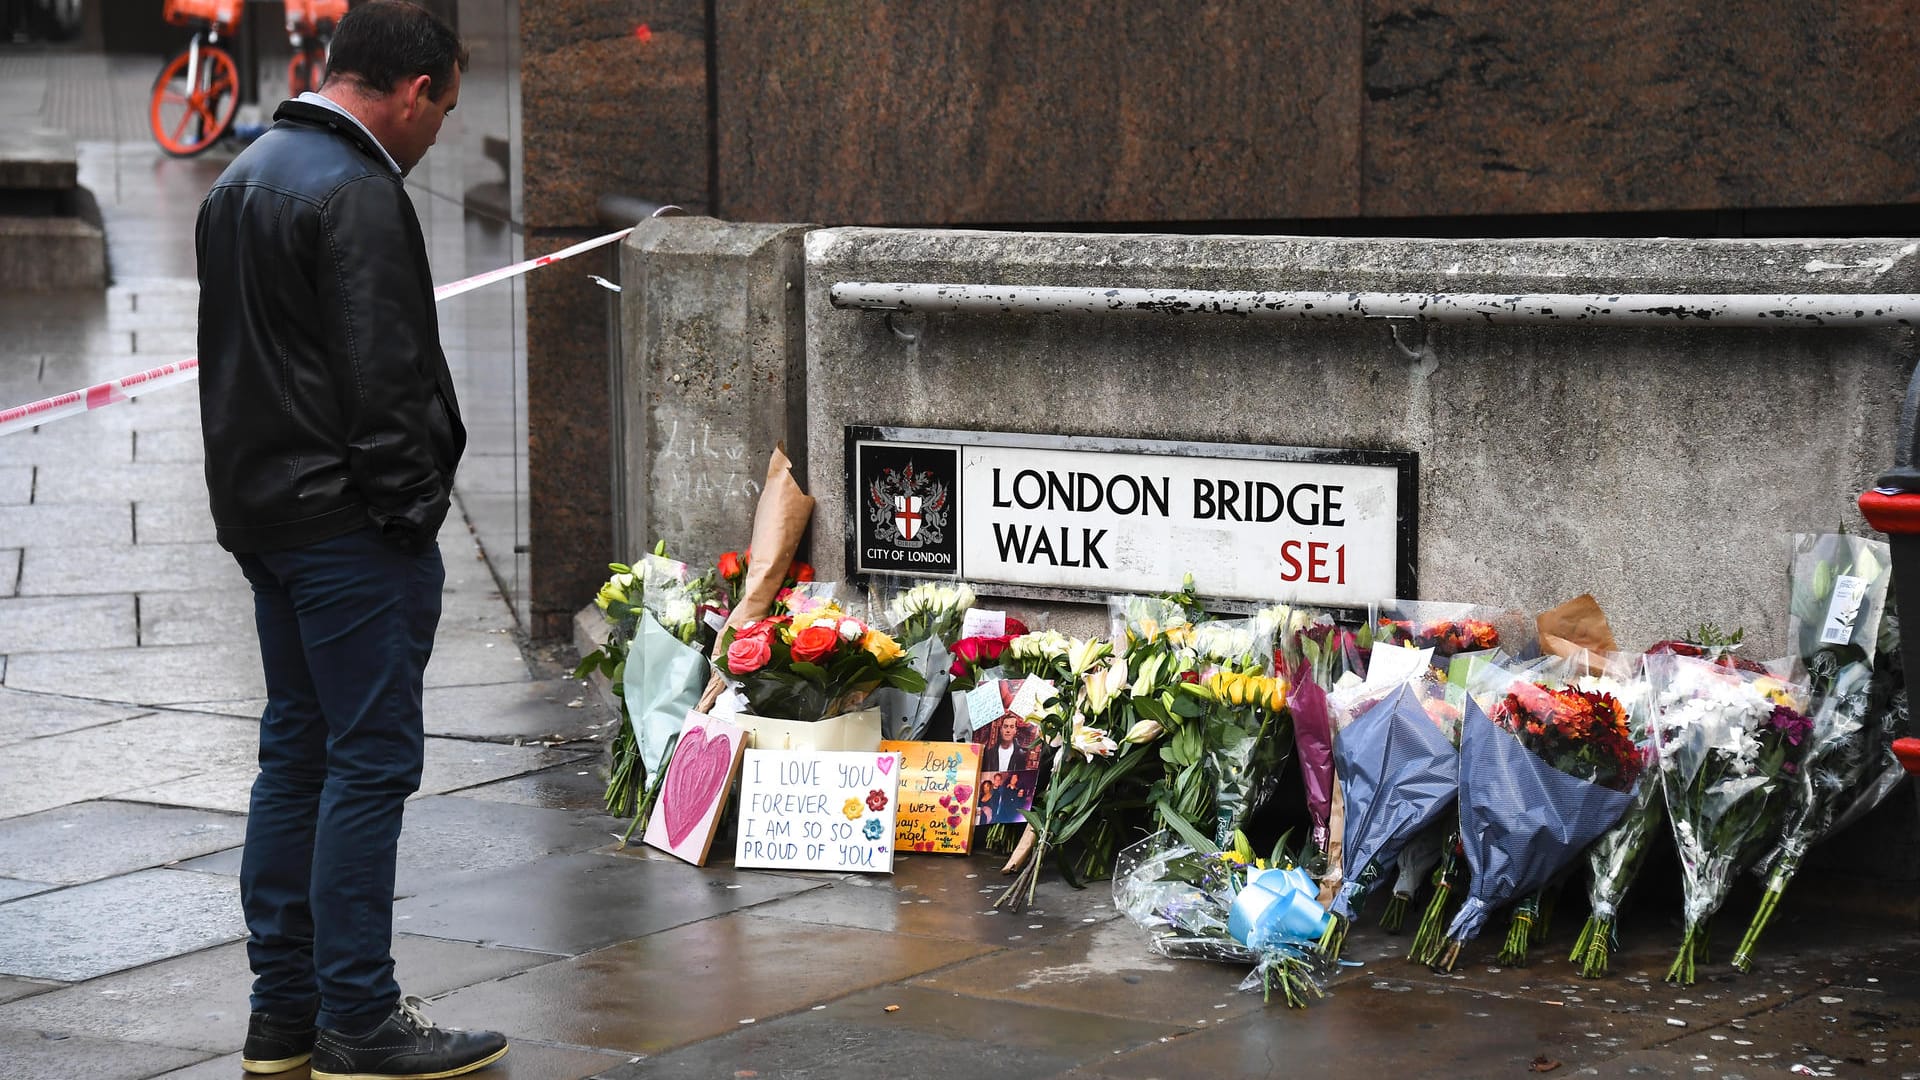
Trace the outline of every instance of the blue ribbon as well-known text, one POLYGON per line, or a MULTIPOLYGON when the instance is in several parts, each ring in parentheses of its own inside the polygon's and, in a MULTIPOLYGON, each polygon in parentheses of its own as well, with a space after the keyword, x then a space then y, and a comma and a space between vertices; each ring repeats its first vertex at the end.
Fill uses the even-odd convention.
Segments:
POLYGON ((1319 942, 1332 917, 1316 900, 1317 889, 1303 869, 1250 870, 1248 883, 1233 900, 1229 912, 1229 932, 1236 941, 1249 948, 1259 950, 1285 945, 1304 945, 1319 942))

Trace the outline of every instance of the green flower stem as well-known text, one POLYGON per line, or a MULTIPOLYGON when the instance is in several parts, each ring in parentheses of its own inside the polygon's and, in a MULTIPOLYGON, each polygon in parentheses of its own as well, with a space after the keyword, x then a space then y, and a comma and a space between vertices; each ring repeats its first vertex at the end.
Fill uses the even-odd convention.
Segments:
POLYGON ((1522 900, 1514 909, 1504 945, 1497 957, 1496 962, 1504 966, 1524 966, 1535 920, 1538 916, 1540 908, 1540 895, 1536 893, 1522 900))
POLYGON ((1449 974, 1453 971, 1464 943, 1460 938, 1447 938, 1441 945, 1434 960, 1430 965, 1431 970, 1439 974, 1449 974))
POLYGON ((1412 898, 1410 894, 1395 892, 1381 915, 1379 922, 1380 927, 1389 934, 1398 934, 1402 929, 1412 898))
POLYGON ((1321 955, 1330 959, 1337 959, 1342 951, 1349 927, 1349 919, 1334 913, 1317 947, 1321 955))
POLYGON ((1692 986, 1696 980, 1696 961, 1704 959, 1704 934, 1701 927, 1690 925, 1686 931, 1678 953, 1666 976, 1665 981, 1683 986, 1692 986))
POLYGON ((1759 939, 1773 916, 1788 881, 1777 872, 1769 880, 1767 888, 1745 933, 1731 961, 1734 967, 1744 973, 1750 971, 1759 939))
POLYGON ((1571 962, 1578 964, 1582 976, 1590 978, 1604 978, 1609 972, 1610 947, 1614 930, 1613 920, 1611 916, 1593 915, 1587 920, 1569 958, 1571 962))

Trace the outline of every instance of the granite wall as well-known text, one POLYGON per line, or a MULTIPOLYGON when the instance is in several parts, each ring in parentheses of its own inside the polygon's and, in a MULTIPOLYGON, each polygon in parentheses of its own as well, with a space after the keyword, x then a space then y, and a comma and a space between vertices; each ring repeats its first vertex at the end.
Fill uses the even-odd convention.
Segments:
MULTIPOLYGON (((941 5, 855 0, 757 4, 742 0, 521 0, 516 27, 524 57, 514 153, 524 160, 524 250, 549 250, 602 230, 593 210, 599 194, 622 193, 734 221, 933 225, 1111 224, 1150 232, 1156 223, 1217 223, 1216 232, 1273 231, 1272 222, 1322 222, 1329 231, 1381 232, 1396 218, 1786 209, 1920 204, 1920 84, 1907 71, 1919 30, 1903 0, 1738 0, 1714 6, 1610 0, 1352 0, 1323 4, 990 1, 941 5)), ((530 629, 551 636, 590 593, 613 549, 604 305, 576 272, 529 286, 523 387, 530 459, 521 520, 530 520, 530 629)))

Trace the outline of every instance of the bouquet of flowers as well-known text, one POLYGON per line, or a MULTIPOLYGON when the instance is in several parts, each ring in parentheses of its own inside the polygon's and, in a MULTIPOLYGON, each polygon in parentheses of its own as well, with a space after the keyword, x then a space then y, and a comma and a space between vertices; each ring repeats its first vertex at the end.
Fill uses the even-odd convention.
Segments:
POLYGON ((1331 841, 1330 822, 1335 786, 1333 755, 1334 720, 1327 693, 1347 674, 1365 675, 1359 639, 1352 631, 1339 627, 1330 616, 1321 614, 1286 638, 1275 654, 1291 663, 1287 702, 1303 778, 1311 826, 1311 844, 1321 864, 1313 869, 1323 872, 1331 841))
POLYGON ((1114 871, 1115 906, 1153 936, 1149 948, 1158 955, 1251 965, 1253 970, 1240 985, 1241 990, 1262 989, 1269 1001, 1277 987, 1290 1007, 1300 1007, 1323 994, 1321 973, 1311 948, 1322 932, 1327 913, 1313 900, 1311 882, 1302 870, 1256 861, 1240 836, 1234 846, 1223 850, 1190 831, 1177 838, 1162 831, 1121 852, 1114 871))
POLYGON ((1758 940, 1810 847, 1832 831, 1838 818, 1875 791, 1868 778, 1884 754, 1881 731, 1872 718, 1874 667, 1891 561, 1885 544, 1857 537, 1829 534, 1797 537, 1789 631, 1799 665, 1810 677, 1814 704, 1812 729, 1795 759, 1784 763, 1786 806, 1778 841, 1754 868, 1765 882, 1763 897, 1731 962, 1742 971, 1749 970, 1758 940))
POLYGON ((1781 811, 1781 786, 1793 754, 1811 732, 1812 722, 1800 711, 1804 691, 1775 678, 1664 652, 1646 660, 1654 697, 1652 730, 1660 783, 1681 861, 1685 934, 1667 980, 1689 986, 1694 982, 1697 956, 1704 954, 1707 922, 1723 903, 1737 867, 1771 836, 1781 811))
POLYGON ((1334 917, 1322 939, 1322 952, 1337 958, 1350 920, 1387 867, 1395 864, 1401 848, 1451 807, 1458 790, 1458 756, 1450 733, 1435 724, 1422 700, 1418 682, 1405 682, 1338 734, 1335 749, 1336 769, 1346 809, 1342 845, 1344 879, 1330 909, 1334 917))
MULTIPOLYGON (((716 562, 716 574, 725 587, 730 606, 737 606, 746 593, 746 582, 752 558, 752 549, 748 548, 743 552, 729 551, 722 554, 716 562)), ((792 559, 783 573, 774 603, 777 610, 783 595, 798 585, 815 581, 815 571, 807 562, 792 559)))
POLYGON ((1460 653, 1489 651, 1501 646, 1501 634, 1496 624, 1500 614, 1492 609, 1466 604, 1395 600, 1380 604, 1374 623, 1374 640, 1418 648, 1432 648, 1437 659, 1448 658, 1460 653))
POLYGON ((1006 616, 1003 634, 964 637, 953 642, 949 650, 953 659, 948 671, 951 679, 950 688, 954 693, 969 690, 978 685, 985 673, 1006 661, 1006 652, 1017 641, 1025 640, 1025 648, 1021 658, 1024 664, 1007 663, 1008 668, 1017 668, 1021 674, 1053 678, 1056 661, 1065 656, 1069 639, 1057 632, 1031 634, 1026 624, 1012 616, 1006 616))
POLYGON ((773 615, 728 628, 718 643, 717 669, 740 689, 757 715, 813 722, 837 715, 859 706, 870 692, 884 685, 911 692, 924 690, 926 680, 902 660, 904 652, 889 635, 865 625, 829 603, 797 616, 773 615))
POLYGON ((883 710, 883 737, 888 739, 923 740, 953 677, 950 670, 954 662, 949 649, 959 635, 965 613, 974 606, 977 597, 967 584, 923 583, 902 590, 885 603, 884 612, 890 632, 906 652, 904 662, 921 675, 926 685, 917 694, 884 687, 871 700, 883 710))
POLYGON ((1218 669, 1203 682, 1215 702, 1208 714, 1206 740, 1209 765, 1214 781, 1215 842, 1222 845, 1244 828, 1251 815, 1268 801, 1281 778, 1293 741, 1288 731, 1285 679, 1218 669))
MULTIPOLYGON (((1610 951, 1615 942, 1615 915, 1639 871, 1653 838, 1664 819, 1657 773, 1644 768, 1631 791, 1631 798, 1620 820, 1592 844, 1588 851, 1590 913, 1569 956, 1586 977, 1597 978, 1607 975, 1610 951)), ((1649 688, 1640 660, 1612 660, 1611 671, 1632 670, 1632 677, 1624 679, 1607 674, 1580 676, 1574 685, 1581 691, 1608 695, 1617 700, 1626 712, 1632 737, 1644 762, 1652 759, 1649 688)))
MULTIPOLYGON (((1164 733, 1161 725, 1142 719, 1126 727, 1130 689, 1123 657, 1115 657, 1112 645, 1099 639, 1071 641, 1056 673, 1065 697, 1050 702, 1041 720, 1043 737, 1056 749, 1051 777, 1028 815, 1023 854, 1016 851, 1017 876, 995 904, 1019 911, 1031 902, 1046 856, 1064 851, 1097 816, 1104 826, 1113 807, 1105 805, 1109 792, 1159 756, 1149 747, 1164 733)), ((1112 854, 1085 860, 1082 865, 1106 864, 1112 854)), ((1061 861, 1070 883, 1077 884, 1070 865, 1061 861)))
MULTIPOLYGON (((1460 837, 1473 875, 1469 897, 1449 926, 1435 969, 1451 972, 1464 942, 1476 936, 1493 908, 1540 890, 1592 840, 1614 824, 1625 809, 1643 763, 1624 710, 1611 695, 1520 682, 1488 714, 1469 696, 1460 752, 1460 837)), ((1510 934, 1507 954, 1524 956, 1531 919, 1522 918, 1510 934)))
POLYGON ((657 780, 686 711, 696 704, 707 675, 701 647, 708 631, 699 617, 700 605, 714 598, 712 575, 693 576, 688 565, 667 558, 663 541, 634 565, 610 564, 611 575, 594 600, 609 624, 605 643, 583 657, 574 674, 576 679, 596 670, 607 678, 620 707, 621 721, 610 750, 609 782, 603 800, 608 813, 643 823, 648 801, 635 802, 648 779, 657 780))

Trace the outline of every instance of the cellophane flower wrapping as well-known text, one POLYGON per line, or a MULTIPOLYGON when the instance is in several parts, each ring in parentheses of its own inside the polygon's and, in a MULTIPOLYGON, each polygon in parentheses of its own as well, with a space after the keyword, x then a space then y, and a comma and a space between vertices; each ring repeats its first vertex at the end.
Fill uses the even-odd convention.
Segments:
POLYGON ((965 582, 933 582, 890 575, 875 575, 870 606, 876 620, 905 650, 904 662, 924 678, 925 688, 914 692, 883 686, 866 703, 882 710, 883 737, 892 740, 924 740, 947 699, 954 661, 950 648, 959 638, 965 614, 977 603, 974 591, 965 582))
POLYGON ((1630 801, 1631 777, 1622 777, 1622 748, 1608 744, 1626 739, 1624 720, 1603 735, 1589 735, 1602 724, 1579 712, 1578 702, 1585 702, 1595 714, 1611 708, 1578 697, 1564 700, 1575 711, 1562 720, 1558 736, 1552 729, 1559 714, 1547 704, 1547 688, 1521 683, 1509 691, 1512 696, 1528 695, 1522 684, 1537 692, 1524 717, 1511 718, 1518 732, 1496 725, 1473 698, 1468 698, 1459 757, 1460 838, 1471 870, 1469 897, 1448 927, 1447 938, 1455 943, 1475 938, 1493 909, 1541 889, 1587 845, 1617 821, 1630 801))
POLYGON ((1882 616, 1879 633, 1880 643, 1874 659, 1874 674, 1869 690, 1868 715, 1872 746, 1865 775, 1855 787, 1855 793, 1826 830, 1826 836, 1842 831, 1874 809, 1907 780, 1907 773, 1892 751, 1893 741, 1915 734, 1910 719, 1898 617, 1890 597, 1882 616))
POLYGON ((1342 841, 1343 881, 1329 909, 1340 918, 1349 919, 1389 866, 1394 866, 1401 848, 1450 809, 1459 791, 1459 757, 1450 735, 1431 715, 1416 682, 1402 683, 1336 735, 1335 764, 1346 808, 1342 841))
POLYGON ((1219 620, 1195 625, 1192 648, 1199 675, 1216 700, 1208 721, 1208 768, 1214 780, 1215 842, 1223 847, 1274 794, 1293 747, 1286 681, 1273 673, 1275 620, 1258 616, 1242 620, 1219 620))
MULTIPOLYGON (((1619 821, 1596 839, 1587 851, 1589 917, 1571 959, 1583 966, 1583 973, 1595 977, 1605 974, 1617 913, 1640 870, 1652 841, 1664 824, 1663 803, 1656 769, 1644 769, 1631 789, 1629 802, 1619 821)), ((1635 746, 1645 761, 1652 761, 1651 728, 1651 688, 1640 656, 1619 655, 1609 658, 1599 673, 1577 676, 1573 685, 1583 690, 1609 694, 1618 700, 1626 711, 1635 746)))
POLYGON ((1288 1004, 1303 1005, 1307 997, 1320 995, 1324 982, 1322 961, 1315 955, 1313 940, 1262 941, 1258 950, 1237 942, 1228 928, 1233 901, 1246 886, 1249 868, 1245 861, 1230 852, 1201 853, 1163 831, 1124 849, 1116 858, 1113 885, 1116 908, 1150 935, 1149 949, 1155 954, 1176 959, 1199 959, 1247 966, 1252 969, 1239 985, 1240 991, 1270 990, 1277 985, 1288 986, 1288 1004))
POLYGON ((1303 779, 1311 829, 1311 844, 1323 860, 1330 846, 1330 819, 1335 787, 1333 755, 1334 719, 1328 697, 1329 691, 1351 672, 1356 679, 1365 673, 1355 633, 1338 625, 1329 613, 1300 610, 1298 615, 1289 614, 1288 624, 1297 627, 1279 639, 1275 651, 1289 680, 1287 703, 1303 779))
POLYGON ((1459 653, 1489 651, 1519 640, 1524 620, 1519 613, 1475 604, 1395 599, 1373 605, 1371 622, 1375 641, 1418 648, 1433 648, 1437 664, 1459 653))
POLYGON ((1834 831, 1838 821, 1858 804, 1885 796, 1873 781, 1887 744, 1875 714, 1875 669, 1890 576, 1890 552, 1885 544, 1852 535, 1797 535, 1788 636, 1796 651, 1796 669, 1806 674, 1813 703, 1811 731, 1783 766, 1784 808, 1776 841, 1752 868, 1764 883, 1762 898, 1732 961, 1745 971, 1778 902, 1813 845, 1834 831))
POLYGON ((1805 688, 1777 678, 1695 658, 1660 652, 1645 661, 1653 693, 1652 733, 1661 786, 1681 865, 1685 936, 1669 980, 1692 983, 1693 959, 1705 923, 1722 905, 1738 868, 1758 854, 1774 838, 1786 802, 1782 786, 1793 758, 1812 731, 1812 721, 1804 715, 1805 688))

